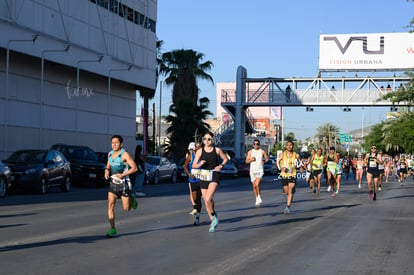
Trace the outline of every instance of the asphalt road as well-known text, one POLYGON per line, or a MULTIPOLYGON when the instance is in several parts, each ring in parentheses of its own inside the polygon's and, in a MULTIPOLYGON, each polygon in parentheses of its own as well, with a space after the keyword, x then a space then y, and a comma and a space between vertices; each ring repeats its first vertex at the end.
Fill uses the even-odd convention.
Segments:
POLYGON ((111 239, 104 237, 108 229, 107 214, 106 188, 74 187, 69 193, 51 192, 45 195, 25 194, 11 194, 0 200, 0 261, 2 274, 237 274, 413 274, 414 233, 414 181, 410 178, 402 188, 395 180, 385 185, 375 201, 369 200, 366 184, 359 190, 353 181, 344 181, 339 196, 333 198, 325 190, 318 196, 310 193, 304 182, 299 183, 289 217, 282 213, 287 199, 281 190, 280 182, 267 175, 263 180, 262 189, 263 207, 254 208, 254 199, 248 178, 223 180, 215 196, 216 208, 220 222, 215 233, 208 233, 209 221, 203 207, 200 226, 192 226, 193 217, 188 214, 191 209, 187 184, 183 183, 145 186, 148 197, 140 198, 138 209, 124 213, 119 200, 116 207, 116 222, 119 236, 111 239))

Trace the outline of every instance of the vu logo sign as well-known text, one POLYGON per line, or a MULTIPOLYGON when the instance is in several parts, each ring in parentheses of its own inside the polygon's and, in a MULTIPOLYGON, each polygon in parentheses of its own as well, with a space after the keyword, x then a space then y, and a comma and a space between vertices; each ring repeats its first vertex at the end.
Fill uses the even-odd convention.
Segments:
POLYGON ((338 47, 342 54, 345 54, 351 44, 355 41, 362 41, 362 47, 363 53, 368 55, 377 54, 384 54, 384 36, 380 36, 379 46, 379 50, 368 50, 368 41, 367 36, 351 36, 348 40, 344 46, 343 46, 336 36, 331 36, 333 37, 324 37, 324 41, 331 41, 335 42, 336 46, 338 47))

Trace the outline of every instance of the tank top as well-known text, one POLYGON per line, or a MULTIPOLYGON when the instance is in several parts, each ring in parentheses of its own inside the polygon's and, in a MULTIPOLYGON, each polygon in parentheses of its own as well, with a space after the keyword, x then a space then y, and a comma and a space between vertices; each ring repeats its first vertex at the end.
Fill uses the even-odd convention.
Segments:
MULTIPOLYGON (((193 170, 192 169, 193 162, 195 158, 195 152, 192 152, 191 155, 191 160, 189 164, 189 171, 193 170)), ((189 177, 189 182, 191 183, 195 183, 200 181, 200 179, 198 178, 193 178, 189 177)))
POLYGON ((122 155, 125 151, 126 150, 122 148, 120 152, 116 158, 112 158, 114 151, 112 150, 109 155, 109 162, 111 169, 111 174, 114 174, 123 173, 125 169, 127 166, 122 160, 122 155))
POLYGON ((289 158, 287 155, 287 151, 284 151, 282 155, 282 159, 283 163, 282 162, 281 166, 287 168, 288 171, 282 171, 281 176, 284 177, 296 177, 296 168, 295 164, 296 160, 296 152, 292 152, 292 154, 289 158))
POLYGON ((327 168, 330 169, 336 169, 336 163, 332 157, 328 154, 327 159, 327 168))
POLYGON ((322 155, 320 156, 315 155, 315 156, 312 163, 313 163, 312 165, 312 169, 315 170, 321 170, 322 168, 323 161, 323 157, 322 155))
POLYGON ((206 152, 203 146, 202 153, 200 159, 201 160, 205 160, 205 162, 202 166, 201 168, 207 170, 213 170, 217 165, 218 167, 218 156, 216 151, 216 147, 213 147, 213 150, 210 152, 206 152))
POLYGON ((255 161, 250 162, 250 170, 254 171, 263 170, 263 154, 262 149, 252 149, 251 151, 251 155, 252 159, 254 156, 255 160, 255 161))
POLYGON ((375 153, 375 156, 369 155, 368 159, 367 160, 367 167, 368 165, 367 171, 370 172, 377 172, 379 171, 378 167, 377 156, 375 153))

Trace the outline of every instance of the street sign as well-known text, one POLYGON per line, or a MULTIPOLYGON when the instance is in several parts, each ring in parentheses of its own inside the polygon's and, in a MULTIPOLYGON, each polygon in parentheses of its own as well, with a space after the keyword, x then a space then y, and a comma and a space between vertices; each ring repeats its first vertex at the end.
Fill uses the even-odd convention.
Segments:
POLYGON ((340 142, 343 143, 347 142, 351 142, 351 135, 347 134, 340 134, 340 142))

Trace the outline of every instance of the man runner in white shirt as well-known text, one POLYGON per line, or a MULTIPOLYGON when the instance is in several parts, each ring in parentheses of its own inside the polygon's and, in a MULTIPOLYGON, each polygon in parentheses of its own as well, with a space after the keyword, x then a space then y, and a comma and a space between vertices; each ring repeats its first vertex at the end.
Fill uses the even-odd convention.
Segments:
POLYGON ((267 154, 264 150, 260 148, 260 143, 258 139, 255 139, 253 143, 253 148, 248 151, 246 158, 246 164, 250 164, 250 179, 252 183, 253 189, 254 194, 256 199, 255 206, 259 208, 262 203, 262 200, 260 194, 260 186, 261 180, 264 174, 263 164, 269 160, 269 158, 267 154))

